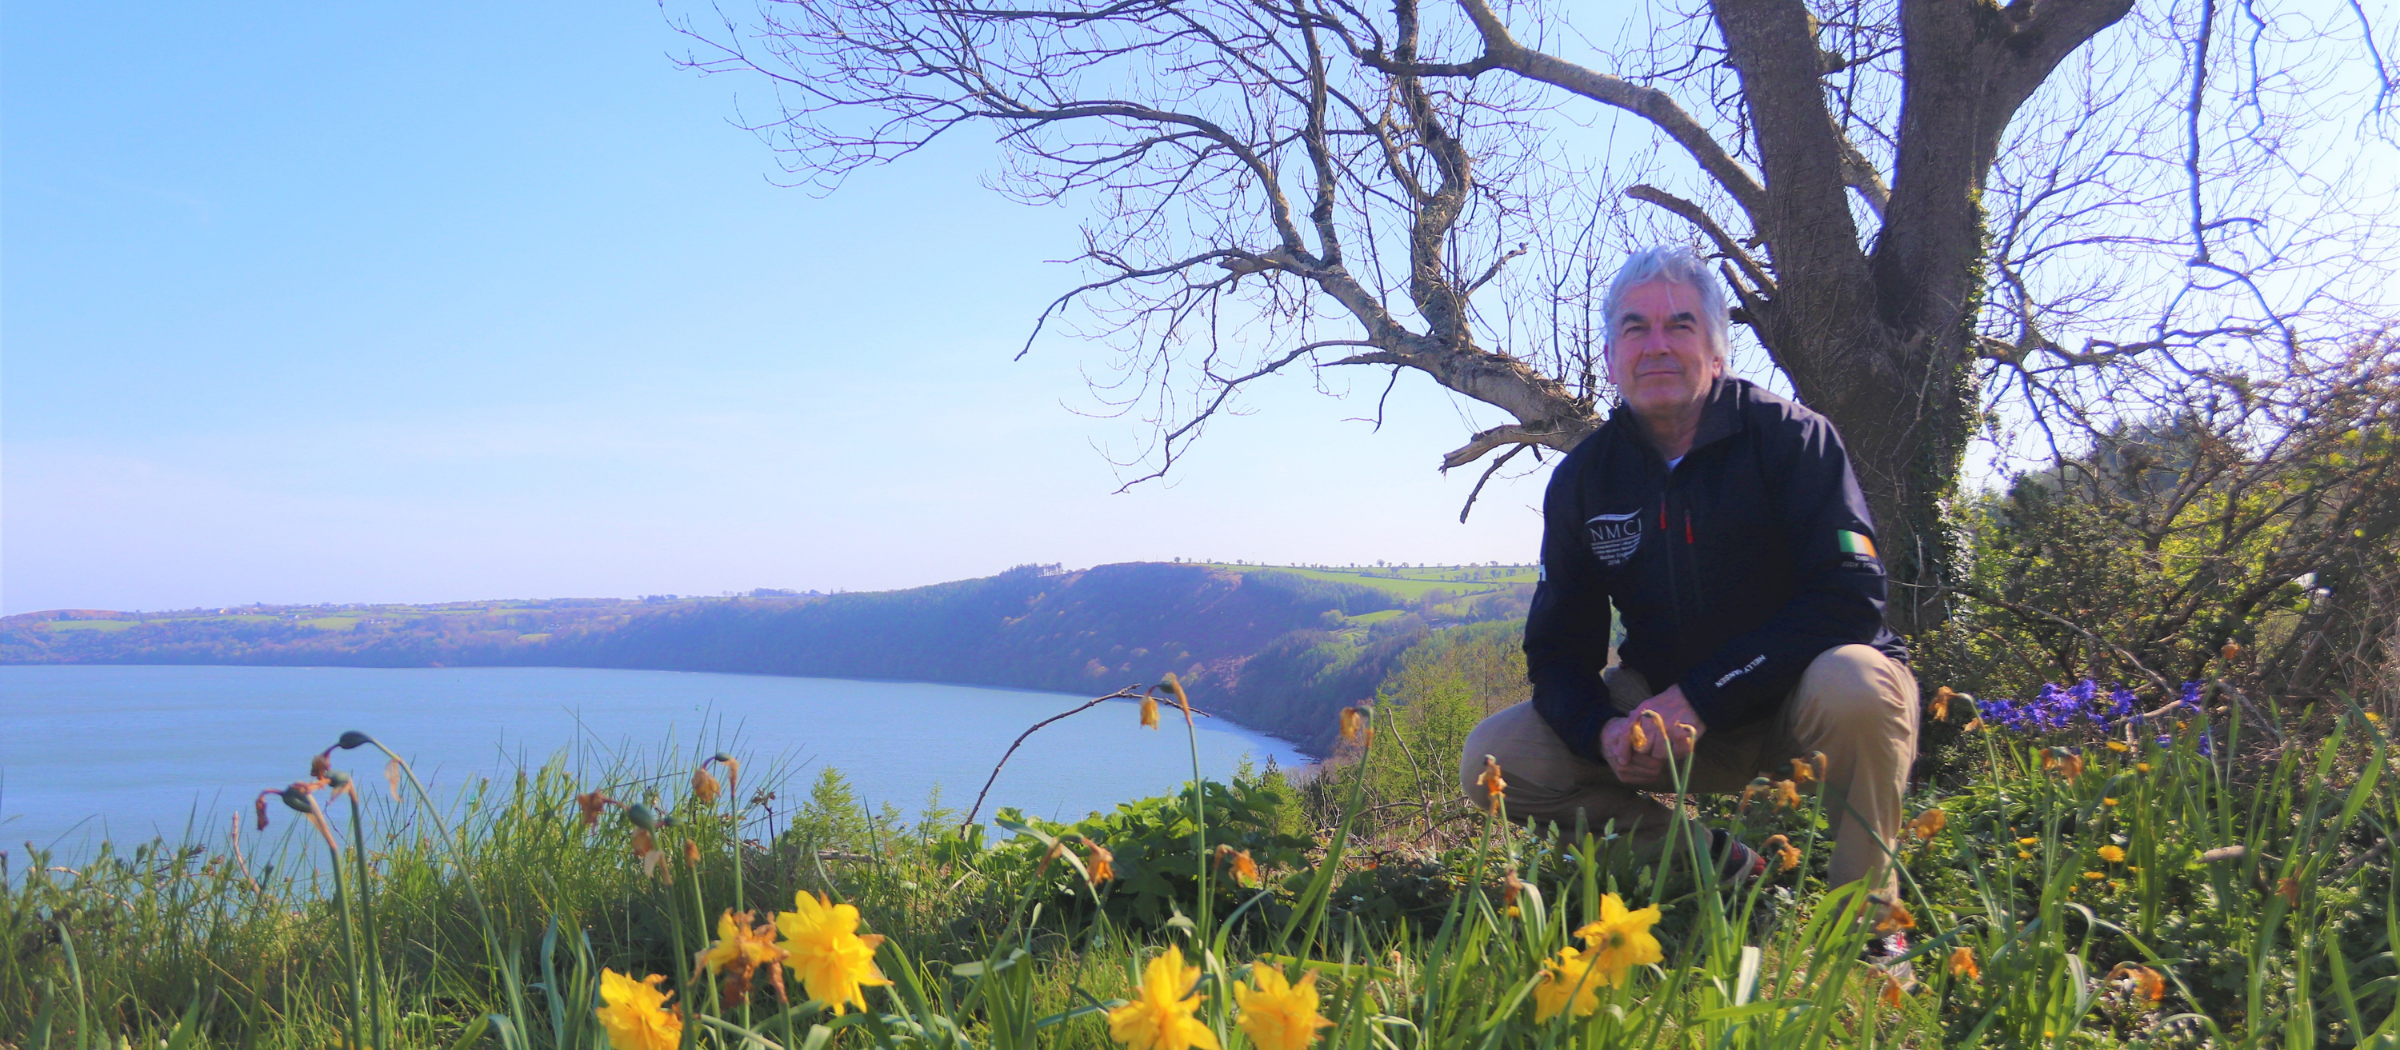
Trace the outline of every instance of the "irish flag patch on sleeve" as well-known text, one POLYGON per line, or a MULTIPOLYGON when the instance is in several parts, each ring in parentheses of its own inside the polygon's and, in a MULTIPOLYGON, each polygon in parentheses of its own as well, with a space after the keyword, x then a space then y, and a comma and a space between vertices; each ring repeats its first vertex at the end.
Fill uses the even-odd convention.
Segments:
POLYGON ((1854 531, 1838 530, 1837 541, 1841 550, 1847 554, 1869 558, 1879 557, 1870 537, 1854 531))

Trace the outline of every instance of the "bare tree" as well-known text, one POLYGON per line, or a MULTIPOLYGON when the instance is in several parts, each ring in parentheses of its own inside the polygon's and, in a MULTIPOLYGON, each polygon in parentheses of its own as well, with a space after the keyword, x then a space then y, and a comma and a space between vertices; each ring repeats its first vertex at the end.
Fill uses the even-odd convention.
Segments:
POLYGON ((690 68, 764 76, 777 87, 773 113, 755 122, 800 181, 823 188, 967 127, 990 129, 1006 148, 1001 189, 1024 200, 1082 203, 1088 281, 1056 299, 1033 326, 1072 325, 1118 355, 1095 392, 1156 428, 1137 481, 1161 475, 1246 386, 1285 372, 1364 367, 1416 372, 1509 416, 1442 457, 1443 470, 1487 460, 1485 480, 1523 448, 1569 449, 1601 421, 1596 293, 1626 243, 1674 230, 1720 257, 1742 324, 1799 397, 1841 427, 1877 514, 1904 630, 1926 620, 1954 566, 1941 516, 1971 438, 1990 422, 2040 430, 2098 426, 2128 399, 2171 397, 2180 383, 2357 329, 2323 320, 2377 302, 2390 242, 2352 170, 2315 171, 2303 154, 2335 119, 2380 133, 2390 79, 2366 18, 2294 22, 2260 5, 2174 0, 2137 13, 2134 0, 1721 0, 1663 16, 1618 52, 1585 45, 1563 13, 1535 4, 1393 0, 1388 13, 1322 0, 767 0, 745 16, 675 24, 695 42, 690 68), (2366 75, 2331 81, 2300 52, 2334 40, 2365 56, 2366 75), (2330 258, 2347 261, 2345 278, 2318 278, 2330 258))

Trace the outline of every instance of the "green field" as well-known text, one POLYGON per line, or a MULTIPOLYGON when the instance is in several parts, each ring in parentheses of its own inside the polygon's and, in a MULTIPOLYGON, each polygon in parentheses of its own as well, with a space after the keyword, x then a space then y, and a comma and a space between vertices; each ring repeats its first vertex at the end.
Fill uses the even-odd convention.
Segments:
POLYGON ((1209 567, 1247 573, 1282 572, 1318 580, 1371 587, 1412 602, 1435 590, 1446 590, 1459 597, 1492 592, 1513 585, 1536 583, 1537 569, 1532 565, 1391 567, 1329 567, 1212 563, 1201 563, 1209 567))

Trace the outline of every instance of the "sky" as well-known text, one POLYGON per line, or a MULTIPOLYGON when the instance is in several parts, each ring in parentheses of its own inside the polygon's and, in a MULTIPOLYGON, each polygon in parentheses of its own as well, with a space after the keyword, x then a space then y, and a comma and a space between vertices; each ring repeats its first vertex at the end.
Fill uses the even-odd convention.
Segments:
POLYGON ((1466 525, 1456 519, 1477 472, 1437 473, 1439 455, 1498 418, 1411 375, 1401 379, 1380 432, 1367 423, 1380 374, 1347 401, 1312 392, 1304 377, 1266 390, 1212 430, 1168 480, 1122 493, 1109 456, 1140 436, 1124 422, 1091 418, 1081 366, 1105 360, 1101 348, 1053 339, 1011 361, 1041 305, 1078 280, 1074 213, 1012 204, 983 187, 997 150, 968 139, 854 178, 828 197, 775 185, 772 153, 728 120, 756 85, 674 69, 675 39, 651 3, 183 4, 8 4, 0 27, 0 614, 57 608, 162 609, 246 603, 381 602, 900 587, 993 573, 1017 564, 1194 558, 1278 562, 1526 562, 1536 553, 1540 475, 1491 484, 1466 525))

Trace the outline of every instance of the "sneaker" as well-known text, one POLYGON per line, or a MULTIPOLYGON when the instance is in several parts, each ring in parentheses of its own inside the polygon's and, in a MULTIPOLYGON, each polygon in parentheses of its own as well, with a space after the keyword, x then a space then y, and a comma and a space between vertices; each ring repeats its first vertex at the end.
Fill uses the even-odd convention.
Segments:
POLYGON ((1739 889, 1747 886, 1765 876, 1769 867, 1766 858, 1723 829, 1712 829, 1712 855, 1718 858, 1720 877, 1739 889))
POLYGON ((1913 961, 1908 961, 1909 941, 1905 932, 1896 932, 1869 941, 1862 956, 1871 966, 1893 978, 1905 990, 1915 988, 1913 961))

